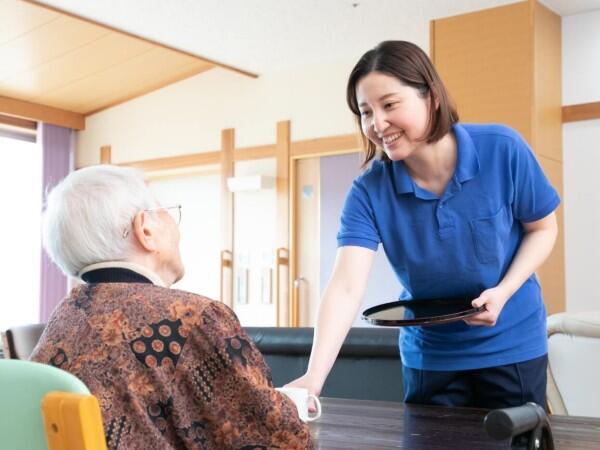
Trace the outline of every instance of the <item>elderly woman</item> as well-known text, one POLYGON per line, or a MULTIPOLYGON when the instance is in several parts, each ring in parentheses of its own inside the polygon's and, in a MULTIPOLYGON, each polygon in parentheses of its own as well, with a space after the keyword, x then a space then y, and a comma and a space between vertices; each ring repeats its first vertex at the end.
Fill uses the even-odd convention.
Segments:
POLYGON ((82 379, 100 402, 108 446, 112 449, 272 449, 304 449, 313 447, 308 429, 299 419, 294 404, 273 389, 268 368, 254 344, 241 328, 235 314, 223 304, 198 295, 168 288, 183 276, 184 270, 179 251, 179 207, 160 206, 145 184, 142 173, 132 169, 107 166, 95 166, 73 172, 50 192, 43 220, 43 239, 46 250, 55 263, 68 275, 82 279, 85 283, 75 287, 54 311, 31 359, 64 369, 82 379))

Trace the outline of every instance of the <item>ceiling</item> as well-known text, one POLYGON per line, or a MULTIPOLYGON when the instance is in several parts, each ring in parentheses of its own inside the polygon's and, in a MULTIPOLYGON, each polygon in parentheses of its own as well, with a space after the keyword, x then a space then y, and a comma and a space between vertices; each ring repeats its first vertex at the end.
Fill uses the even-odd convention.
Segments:
POLYGON ((0 0, 0 96, 16 99, 87 115, 179 80, 213 68, 214 64, 196 57, 63 14, 35 5, 16 0, 0 0))
MULTIPOLYGON (((429 33, 428 25, 430 20, 511 3, 515 0, 192 0, 101 0, 42 0, 47 4, 204 57, 258 74, 301 66, 308 66, 330 61, 354 59, 381 40, 390 39, 409 39, 426 46, 429 33)), ((541 0, 545 5, 562 16, 600 9, 600 0, 541 0)))
MULTIPOLYGON (((317 65, 330 62, 355 60, 367 49, 385 39, 409 39, 427 47, 430 20, 513 3, 512 0, 181 0, 0 0, 0 106, 16 99, 85 116, 218 66, 250 75, 317 65)), ((600 10, 600 0, 541 0, 546 5, 562 16, 600 10)), ((4 113, 36 118, 31 114, 9 109, 4 113)))

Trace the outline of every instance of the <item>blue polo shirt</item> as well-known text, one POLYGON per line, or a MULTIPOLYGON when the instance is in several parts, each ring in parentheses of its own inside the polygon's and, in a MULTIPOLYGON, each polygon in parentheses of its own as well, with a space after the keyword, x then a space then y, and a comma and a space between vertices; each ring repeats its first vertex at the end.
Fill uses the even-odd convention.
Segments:
MULTIPOLYGON (((367 171, 355 179, 346 200, 341 217, 338 246, 359 246, 375 250, 382 244, 388 259, 404 289, 401 299, 469 296, 476 299, 482 291, 497 285, 505 274, 522 240, 524 231, 521 223, 542 219, 556 209, 560 201, 556 191, 548 181, 527 144, 517 132, 505 126, 496 125, 454 124, 453 129, 457 144, 457 162, 454 174, 440 197, 418 186, 409 175, 402 161, 389 162, 375 161, 367 171)), ((532 359, 547 354, 545 311, 537 278, 533 274, 505 305, 494 327, 470 326, 462 321, 449 324, 425 327, 403 327, 400 333, 400 349, 403 365, 423 370, 463 370, 498 366, 532 359)))

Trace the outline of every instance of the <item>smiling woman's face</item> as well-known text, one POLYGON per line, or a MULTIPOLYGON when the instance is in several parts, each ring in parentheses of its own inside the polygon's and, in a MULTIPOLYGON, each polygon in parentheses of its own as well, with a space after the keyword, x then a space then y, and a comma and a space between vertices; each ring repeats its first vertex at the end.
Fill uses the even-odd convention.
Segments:
POLYGON ((425 144, 423 138, 427 132, 429 116, 429 98, 421 95, 417 89, 404 84, 396 78, 379 72, 371 72, 359 81, 356 88, 356 97, 361 115, 361 127, 365 136, 378 147, 382 148, 391 160, 403 160, 409 157, 421 146, 425 144))

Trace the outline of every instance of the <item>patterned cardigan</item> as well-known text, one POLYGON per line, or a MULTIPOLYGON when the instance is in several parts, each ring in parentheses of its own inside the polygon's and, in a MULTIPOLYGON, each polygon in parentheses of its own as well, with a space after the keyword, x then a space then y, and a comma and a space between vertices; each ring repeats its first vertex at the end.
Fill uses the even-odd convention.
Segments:
POLYGON ((82 380, 99 400, 109 449, 183 449, 222 450, 313 449, 309 428, 299 419, 294 403, 273 389, 270 371, 258 349, 242 329, 235 314, 223 304, 194 294, 138 282, 99 282, 77 286, 56 308, 32 356, 32 360, 53 365, 72 373, 82 380))

